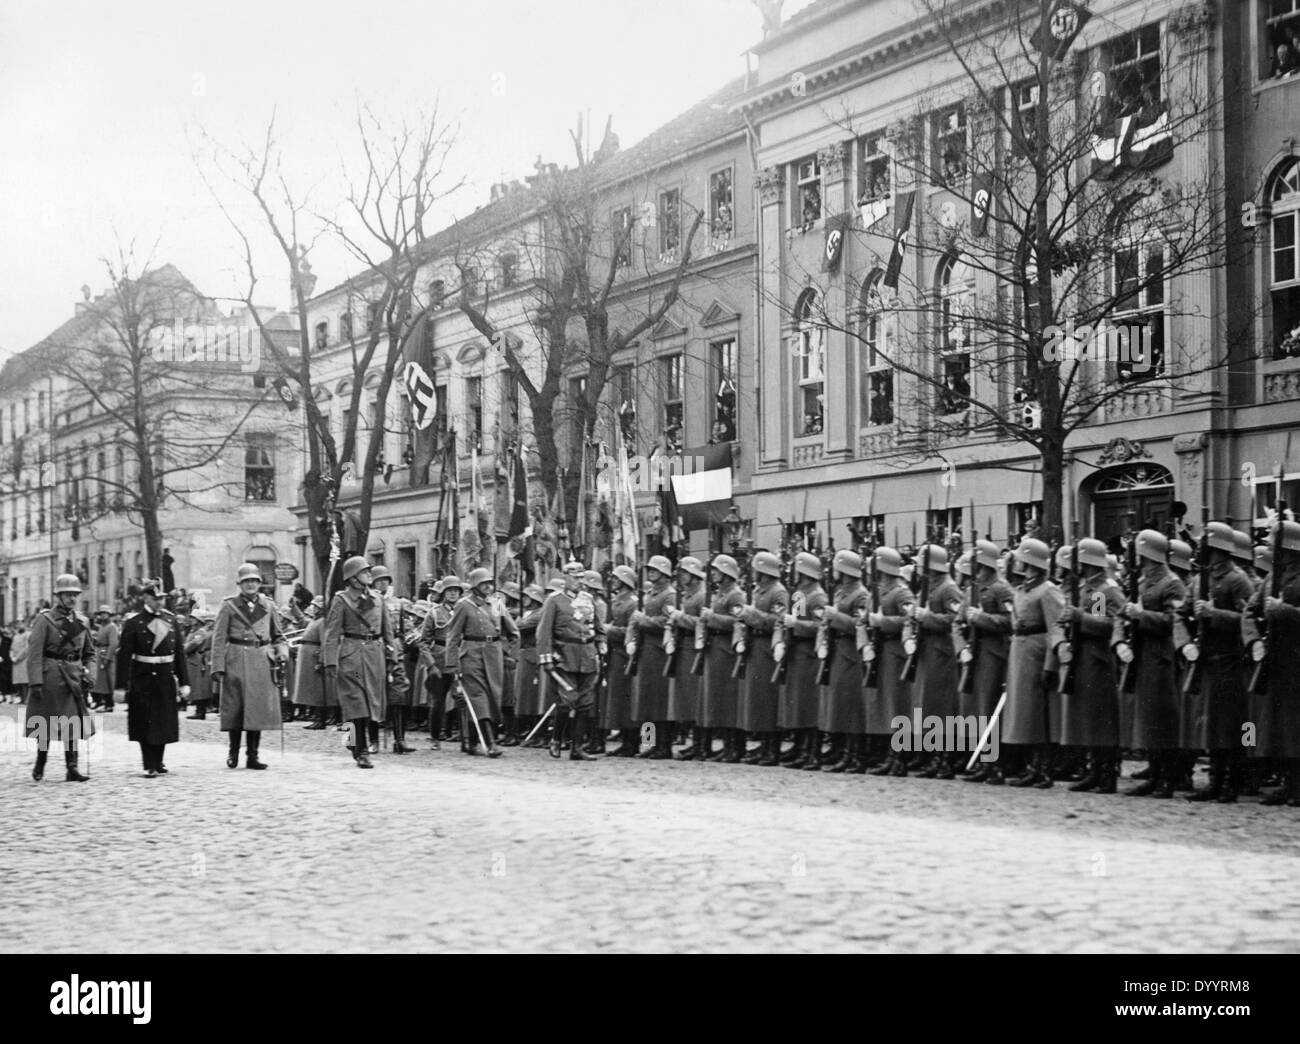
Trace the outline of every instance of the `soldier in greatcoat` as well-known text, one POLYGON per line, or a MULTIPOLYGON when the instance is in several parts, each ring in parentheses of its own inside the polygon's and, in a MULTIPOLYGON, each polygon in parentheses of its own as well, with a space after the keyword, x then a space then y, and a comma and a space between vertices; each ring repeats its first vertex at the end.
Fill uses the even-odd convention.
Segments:
POLYGON ((1280 559, 1275 553, 1272 569, 1280 571, 1279 596, 1274 597, 1271 586, 1262 586, 1257 596, 1258 608, 1247 616, 1263 616, 1266 674, 1258 692, 1250 694, 1250 715, 1257 727, 1256 744, 1251 750, 1252 756, 1270 759, 1283 776, 1283 786, 1262 800, 1261 804, 1300 807, 1300 523, 1286 521, 1273 524, 1282 526, 1280 559))
MULTIPOLYGON (((953 628, 963 602, 960 590, 950 578, 947 549, 938 545, 930 545, 925 553, 919 556, 918 563, 924 561, 930 574, 926 603, 914 606, 913 617, 917 630, 918 649, 913 697, 914 705, 921 707, 923 722, 937 720, 945 724, 942 734, 946 738, 949 734, 946 723, 957 718, 959 709, 958 693, 959 669, 953 635, 953 628)), ((963 757, 960 748, 964 744, 956 744, 959 749, 933 752, 926 767, 919 774, 925 778, 954 779, 956 767, 970 756, 963 757)))
POLYGON ((806 551, 796 554, 794 565, 797 587, 791 598, 790 610, 783 619, 784 656, 789 658, 779 720, 782 729, 796 731, 795 757, 784 764, 786 768, 820 770, 820 742, 818 716, 820 705, 817 678, 820 665, 816 650, 816 638, 822 615, 829 599, 821 584, 822 568, 817 556, 806 551))
POLYGON ((1059 587, 1047 578, 1052 551, 1047 544, 1033 537, 1021 540, 1013 554, 1024 578, 1014 594, 1012 636, 1008 662, 1007 697, 1002 722, 1002 742, 1032 748, 1034 752, 1031 767, 1010 785, 1043 789, 1052 787, 1051 763, 1052 745, 1059 742, 1061 730, 1061 703, 1057 686, 1048 682, 1047 673, 1055 667, 1054 653, 1050 662, 1048 637, 1064 605, 1064 597, 1059 587))
MULTIPOLYGON (((962 707, 963 714, 973 713, 981 723, 991 721, 1005 685, 1012 622, 1013 588, 998 575, 999 555, 997 546, 990 540, 977 540, 975 549, 972 604, 966 611, 970 632, 971 705, 962 707)), ((1005 781, 1000 757, 983 763, 966 779, 971 782, 984 782, 999 786, 1005 781)))
POLYGON ((863 666, 857 643, 858 628, 862 615, 868 611, 870 598, 862 582, 862 558, 855 552, 845 549, 836 552, 832 561, 833 600, 826 608, 823 619, 828 631, 828 656, 831 660, 829 685, 821 688, 818 726, 821 731, 840 735, 844 751, 839 760, 826 767, 826 771, 836 773, 859 770, 865 757, 865 722, 862 696, 863 666))
POLYGON ((372 568, 361 556, 352 556, 344 562, 342 572, 344 587, 333 595, 323 629, 321 652, 327 688, 333 686, 343 720, 349 724, 349 748, 358 767, 364 769, 374 768, 368 757, 370 725, 384 720, 387 712, 386 694, 389 665, 388 650, 392 642, 389 620, 379 600, 371 594, 372 568))
POLYGON ((113 693, 115 687, 113 677, 116 665, 116 655, 120 632, 118 626, 111 621, 112 612, 109 606, 101 605, 94 616, 93 637, 95 656, 95 675, 92 690, 92 703, 99 704, 106 712, 112 712, 114 706, 113 693))
POLYGON ((206 720, 206 714, 211 695, 210 674, 210 653, 215 624, 215 615, 208 612, 195 617, 197 624, 184 638, 188 677, 192 691, 197 698, 191 701, 194 712, 188 716, 188 720, 206 720))
POLYGON ((455 606, 462 596, 464 585, 458 576, 448 575, 435 583, 430 596, 431 605, 420 630, 419 644, 425 669, 425 683, 429 696, 429 737, 434 749, 439 749, 444 730, 444 718, 454 679, 447 666, 446 645, 455 606))
POLYGON ((499 594, 503 605, 503 611, 516 625, 514 630, 505 633, 503 644, 503 689, 501 705, 502 729, 501 746, 506 747, 520 745, 516 707, 516 676, 518 669, 520 642, 517 625, 521 610, 522 590, 516 581, 505 581, 499 594))
POLYGON ((569 760, 578 761, 597 760, 584 750, 595 702, 595 693, 604 646, 594 600, 581 584, 583 567, 576 561, 564 565, 564 587, 547 598, 538 624, 537 643, 541 670, 553 672, 569 684, 567 688, 557 683, 547 689, 557 701, 555 726, 549 749, 550 756, 558 759, 565 727, 569 718, 573 718, 573 733, 569 760))
POLYGON ((1136 551, 1141 567, 1138 602, 1126 604, 1123 615, 1130 625, 1129 641, 1117 633, 1116 652, 1122 662, 1131 662, 1135 677, 1135 694, 1130 736, 1121 738, 1126 747, 1147 749, 1151 765, 1150 776, 1127 795, 1171 798, 1177 782, 1180 704, 1175 657, 1175 620, 1188 595, 1184 584, 1167 568, 1168 538, 1154 530, 1143 530, 1137 536, 1136 551))
POLYGON ((663 648, 665 659, 671 661, 668 691, 667 719, 683 730, 690 730, 693 741, 676 754, 679 760, 702 760, 709 755, 712 742, 711 734, 698 725, 700 677, 692 673, 691 667, 694 657, 694 636, 699 614, 704 605, 706 569, 701 561, 693 556, 684 556, 678 561, 676 586, 670 585, 671 597, 665 604, 666 623, 663 648))
POLYGON ((739 762, 746 753, 746 736, 738 727, 737 699, 738 685, 732 674, 734 657, 731 641, 736 622, 735 611, 744 605, 745 598, 739 586, 740 568, 734 557, 724 554, 715 555, 709 566, 714 572, 711 604, 700 609, 700 618, 706 631, 706 649, 700 691, 700 724, 714 734, 722 733, 724 740, 723 749, 708 759, 731 763, 739 762))
MULTIPOLYGON (((381 604, 388 619, 388 627, 391 638, 387 653, 388 664, 386 698, 390 724, 393 731, 393 753, 400 755, 416 751, 405 743, 409 708, 415 703, 405 664, 405 651, 406 613, 402 600, 391 595, 392 574, 386 567, 379 565, 372 568, 372 591, 381 604)), ((377 729, 377 723, 372 723, 372 729, 377 729)))
MULTIPOLYGON (((539 675, 537 643, 537 629, 546 595, 542 588, 534 583, 523 588, 521 614, 517 622, 519 636, 515 680, 515 705, 519 728, 525 736, 530 733, 544 712, 539 675)), ((535 737, 529 745, 540 745, 542 739, 535 737)))
POLYGON ((663 555, 654 555, 647 562, 649 589, 645 596, 643 609, 633 611, 629 631, 639 651, 640 665, 631 685, 628 730, 623 740, 631 755, 660 760, 671 758, 674 726, 671 702, 673 679, 665 676, 668 657, 664 644, 666 636, 672 629, 669 619, 669 611, 676 596, 672 581, 673 566, 663 555), (648 750, 640 753, 639 723, 652 722, 654 726, 654 742, 648 750))
POLYGON ((769 767, 779 764, 781 736, 777 723, 781 699, 781 685, 772 680, 777 668, 772 651, 773 628, 783 619, 789 604, 789 592, 781 580, 781 560, 770 551, 761 551, 754 555, 750 565, 754 583, 752 604, 742 606, 737 619, 745 629, 745 640, 748 645, 748 659, 745 675, 738 685, 739 728, 745 733, 755 735, 760 741, 760 747, 743 759, 745 763, 769 767))
POLYGON ((599 728, 602 733, 619 732, 620 746, 610 755, 614 757, 631 757, 637 754, 639 746, 638 733, 632 717, 631 694, 641 672, 638 662, 638 678, 627 675, 631 658, 629 650, 629 633, 637 633, 631 628, 633 615, 637 610, 637 595, 638 577, 636 571, 627 565, 618 565, 613 570, 615 586, 609 608, 610 617, 605 631, 609 651, 608 656, 606 698, 600 709, 599 728))
POLYGON ((459 601, 454 611, 447 638, 446 658, 447 670, 454 679, 454 689, 462 715, 462 731, 471 753, 477 751, 476 721, 488 756, 497 758, 502 752, 496 743, 494 724, 499 716, 504 687, 504 663, 503 640, 517 633, 513 621, 493 598, 495 584, 491 572, 485 568, 477 568, 466 578, 470 593, 459 601))
POLYGON ((246 768, 263 770, 267 767, 259 758, 261 732, 283 729, 278 685, 275 672, 285 670, 289 658, 288 647, 275 606, 270 598, 260 593, 261 573, 256 564, 244 563, 237 572, 239 592, 222 600, 214 626, 211 655, 213 685, 220 691, 221 730, 229 734, 228 767, 237 767, 242 735, 247 732, 246 768))
POLYGON ((64 574, 57 577, 54 588, 55 605, 37 613, 33 619, 26 653, 27 679, 26 735, 37 741, 37 755, 32 775, 35 781, 42 781, 51 740, 59 740, 65 749, 66 781, 84 782, 90 778, 78 771, 78 739, 94 734, 94 722, 86 698, 95 656, 89 622, 74 609, 82 587, 76 575, 64 574))
MULTIPOLYGON (((326 728, 331 709, 325 684, 320 656, 324 623, 323 614, 324 601, 322 596, 316 596, 303 612, 309 620, 298 643, 295 671, 293 702, 297 705, 310 708, 314 719, 306 728, 311 731, 318 731, 326 728)), ((337 711, 337 701, 332 706, 337 711)))
POLYGON ((866 724, 869 735, 887 734, 891 739, 889 756, 881 765, 870 771, 872 775, 904 777, 908 774, 909 754, 900 743, 902 737, 895 725, 899 718, 910 723, 912 716, 912 683, 902 677, 907 658, 902 634, 916 598, 903 577, 903 560, 899 550, 881 545, 874 553, 876 575, 879 579, 877 607, 868 614, 868 622, 878 650, 876 672, 879 686, 877 697, 870 706, 866 724))
POLYGON ((119 643, 116 674, 120 696, 124 695, 128 703, 128 737, 140 745, 145 779, 169 773, 164 763, 165 745, 179 740, 177 696, 188 696, 190 691, 183 636, 176 617, 162 607, 162 581, 155 578, 141 581, 138 611, 124 621, 119 643))

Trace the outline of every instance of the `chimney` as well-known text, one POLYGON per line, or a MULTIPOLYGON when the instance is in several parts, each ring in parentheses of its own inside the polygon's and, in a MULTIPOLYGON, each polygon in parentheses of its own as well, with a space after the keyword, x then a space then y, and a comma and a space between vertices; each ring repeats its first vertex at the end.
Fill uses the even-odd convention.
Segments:
POLYGON ((501 183, 492 183, 490 187, 490 203, 497 203, 505 194, 505 185, 501 183))
POLYGON ((74 316, 83 314, 90 307, 91 293, 91 289, 88 284, 83 284, 80 289, 82 296, 82 300, 74 303, 74 316))

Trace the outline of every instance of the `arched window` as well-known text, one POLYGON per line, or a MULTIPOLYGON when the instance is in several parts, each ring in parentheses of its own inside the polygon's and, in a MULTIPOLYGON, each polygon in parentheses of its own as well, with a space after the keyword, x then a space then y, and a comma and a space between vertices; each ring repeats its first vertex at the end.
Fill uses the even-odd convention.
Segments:
POLYGON ((353 338, 353 318, 351 312, 344 312, 339 317, 339 340, 344 343, 350 342, 353 338))
POLYGON ((1138 382, 1163 376, 1165 372, 1166 266, 1164 238, 1142 217, 1140 197, 1127 202, 1117 211, 1112 227, 1110 289, 1114 335, 1108 339, 1115 355, 1117 375, 1121 381, 1138 382))
POLYGON ((1274 358, 1300 357, 1300 159, 1292 158, 1274 174, 1268 196, 1271 213, 1269 277, 1273 332, 1274 358))
POLYGON ((942 371, 938 400, 940 412, 945 415, 963 413, 968 407, 971 390, 971 356, 973 341, 973 275, 968 264, 955 253, 950 253, 941 260, 935 279, 939 300, 938 333, 942 371))
POLYGON ((797 412, 795 430, 802 436, 822 434, 824 424, 825 327, 816 320, 817 293, 815 289, 808 288, 798 298, 794 312, 794 346, 798 364, 797 412))
POLYGON ((857 326, 860 349, 860 425, 864 427, 892 424, 894 419, 894 399, 892 357, 897 337, 897 316, 883 298, 881 282, 884 273, 878 268, 873 270, 863 282, 859 294, 857 326))

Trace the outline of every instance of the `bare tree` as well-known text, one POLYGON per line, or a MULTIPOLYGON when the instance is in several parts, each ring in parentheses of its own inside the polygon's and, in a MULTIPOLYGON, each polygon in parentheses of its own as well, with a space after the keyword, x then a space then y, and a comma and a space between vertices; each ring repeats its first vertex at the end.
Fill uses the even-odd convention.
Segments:
MULTIPOLYGON (((850 132, 860 153, 854 199, 864 227, 852 235, 885 258, 895 247, 902 215, 886 220, 892 201, 907 210, 912 186, 936 186, 937 192, 916 191, 911 229, 926 277, 889 284, 883 264, 856 291, 848 315, 830 313, 819 300, 811 315, 799 311, 802 301, 781 301, 796 326, 843 329, 860 353, 880 364, 879 387, 863 384, 863 423, 895 424, 900 438, 892 462, 905 467, 961 442, 994 438, 1028 444, 1040 457, 1045 533, 1061 536, 1065 445, 1072 432, 1098 420, 1178 407, 1178 396, 1204 388, 1228 357, 1210 351, 1218 320, 1204 309, 1206 280, 1226 262, 1221 180, 1207 142, 1223 112, 1203 48, 1163 46, 1156 21, 1102 44, 1100 66, 1071 44, 1088 13, 1053 0, 1036 0, 978 19, 963 0, 918 0, 918 13, 937 33, 944 51, 931 65, 956 72, 941 95, 925 93, 917 113, 887 128, 865 127, 843 113, 826 114, 850 132), (921 391, 916 411, 894 410, 892 375, 908 376, 921 391), (1208 163, 1202 171, 1169 160, 1185 151, 1202 150, 1208 163)), ((1194 35, 1197 24, 1174 28, 1194 35)), ((790 271, 799 282, 812 273, 790 271)), ((1227 331, 1230 342, 1247 332, 1227 331)))
POLYGON ((80 527, 108 515, 124 516, 143 530, 149 575, 160 575, 163 551, 162 512, 174 506, 213 510, 212 493, 229 495, 241 487, 223 466, 222 454, 240 435, 245 423, 267 397, 267 392, 250 396, 238 346, 218 339, 198 345, 224 316, 173 267, 138 262, 129 244, 104 261, 109 289, 82 307, 77 319, 38 347, 39 366, 66 387, 68 406, 88 406, 85 440, 79 449, 68 448, 54 469, 65 495, 64 517, 75 537, 80 527))

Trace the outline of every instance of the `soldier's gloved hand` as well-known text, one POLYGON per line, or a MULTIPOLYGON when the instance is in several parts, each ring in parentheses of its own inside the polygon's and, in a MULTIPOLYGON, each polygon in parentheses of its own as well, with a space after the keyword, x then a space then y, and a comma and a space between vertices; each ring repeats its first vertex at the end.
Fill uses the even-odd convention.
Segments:
POLYGON ((712 612, 709 608, 705 607, 700 610, 698 618, 699 620, 707 625, 710 621, 712 617, 712 612))
POLYGON ((1281 610, 1284 604, 1283 599, 1271 596, 1267 596, 1264 601, 1264 606, 1266 614, 1274 614, 1281 610))
POLYGON ((968 622, 972 623, 981 610, 973 606, 966 608, 965 617, 968 622))
POLYGON ((1267 654, 1267 645, 1263 640, 1255 639, 1249 643, 1248 650, 1248 654, 1252 662, 1258 663, 1263 661, 1267 654))
POLYGON ((1141 606, 1135 603, 1127 603, 1124 608, 1123 612, 1125 616, 1131 619, 1133 618, 1142 611, 1141 606))
POLYGON ((1187 663, 1195 662, 1199 657, 1199 647, 1194 642, 1190 642, 1181 647, 1180 652, 1187 663))
POLYGON ((925 606, 913 606, 913 618, 919 622, 924 621, 930 617, 930 611, 925 606))
POLYGON ((799 621, 796 616, 786 613, 783 619, 784 626, 789 629, 793 629, 799 621))
POLYGON ((1127 664, 1131 663, 1135 657, 1132 649, 1127 643, 1121 642, 1115 646, 1115 651, 1116 655, 1122 663, 1127 664))
POLYGON ((179 694, 181 698, 186 699, 191 695, 191 686, 187 685, 182 685, 179 689, 179 694))
POLYGON ((114 689, 113 696, 115 701, 121 701, 125 700, 126 694, 125 689, 114 689))
POLYGON ((1208 617, 1212 608, 1212 603, 1207 600, 1198 599, 1194 601, 1194 612, 1196 616, 1201 618, 1208 617))
POLYGON ((774 642, 772 645, 772 654, 775 662, 780 662, 784 659, 786 652, 786 646, 784 642, 774 642))
POLYGON ((885 617, 883 613, 879 612, 870 612, 867 618, 870 626, 874 628, 879 628, 883 623, 885 617))
POLYGON ((1058 661, 1062 665, 1071 663, 1073 656, 1073 650, 1070 642, 1062 642, 1057 645, 1055 650, 1058 661))

